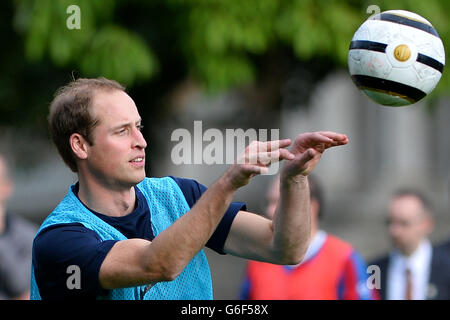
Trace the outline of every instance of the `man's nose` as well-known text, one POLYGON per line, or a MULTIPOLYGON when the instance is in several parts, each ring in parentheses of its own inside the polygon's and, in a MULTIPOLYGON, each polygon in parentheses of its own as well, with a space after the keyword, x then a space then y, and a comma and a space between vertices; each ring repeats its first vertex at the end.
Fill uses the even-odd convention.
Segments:
POLYGON ((147 143, 142 133, 138 128, 134 128, 134 147, 136 147, 144 149, 147 147, 147 143))

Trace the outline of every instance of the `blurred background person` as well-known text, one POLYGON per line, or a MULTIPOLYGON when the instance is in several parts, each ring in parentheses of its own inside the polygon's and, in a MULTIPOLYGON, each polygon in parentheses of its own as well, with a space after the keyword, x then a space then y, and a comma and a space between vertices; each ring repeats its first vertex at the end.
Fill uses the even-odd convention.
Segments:
MULTIPOLYGON (((299 265, 284 266, 254 261, 249 261, 246 273, 246 277, 243 283, 240 298, 244 299, 259 300, 263 299, 312 300, 362 299, 367 300, 376 299, 376 292, 369 289, 366 284, 368 276, 366 272, 366 264, 360 254, 355 251, 352 245, 320 229, 319 220, 323 218, 323 212, 324 202, 322 189, 316 177, 310 174, 309 179, 311 206, 311 238, 309 247, 304 259, 299 265)), ((280 185, 279 179, 276 178, 270 187, 267 196, 268 203, 266 213, 269 218, 273 217, 280 195, 279 189, 280 185)))
POLYGON ((5 157, 0 154, 0 299, 29 299, 30 267, 31 269, 31 252, 33 237, 37 230, 36 227, 24 219, 11 213, 6 211, 6 202, 12 195, 14 186, 9 171, 7 162, 5 157))
POLYGON ((443 248, 433 246, 428 238, 434 228, 434 221, 430 202, 421 192, 412 189, 398 190, 390 200, 388 208, 388 232, 392 242, 393 248, 387 255, 376 260, 371 264, 379 266, 381 274, 380 282, 381 286, 379 290, 382 299, 395 300, 450 299, 450 256, 443 248))
POLYGON ((450 254, 450 237, 449 239, 441 244, 441 247, 445 250, 450 254))

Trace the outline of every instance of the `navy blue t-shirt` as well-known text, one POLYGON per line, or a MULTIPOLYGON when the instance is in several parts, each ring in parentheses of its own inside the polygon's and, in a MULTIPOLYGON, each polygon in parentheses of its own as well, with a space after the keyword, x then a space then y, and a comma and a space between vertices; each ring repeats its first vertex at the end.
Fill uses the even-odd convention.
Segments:
MULTIPOLYGON (((99 273, 100 267, 109 251, 118 240, 111 240, 102 241, 96 233, 79 223, 69 223, 50 226, 44 229, 38 234, 33 243, 33 255, 32 260, 36 281, 42 299, 94 299, 98 296, 107 295, 109 291, 102 288, 99 282, 99 273), (73 271, 68 272, 68 267, 72 265, 78 266, 80 271, 80 289, 75 288, 69 289, 67 282, 73 271)), ((154 236, 152 231, 149 207, 143 194, 135 187, 137 199, 137 205, 134 211, 124 217, 111 217, 92 211, 97 216, 118 230, 129 239, 138 238, 153 240, 154 236)), ((245 210, 245 204, 240 202, 233 202, 228 209, 206 246, 220 254, 224 254, 223 250, 224 244, 235 216, 241 210, 245 210)), ((191 208, 208 188, 194 180, 172 177, 182 191, 188 204, 191 208)), ((73 187, 74 192, 78 197, 78 184, 73 187)))

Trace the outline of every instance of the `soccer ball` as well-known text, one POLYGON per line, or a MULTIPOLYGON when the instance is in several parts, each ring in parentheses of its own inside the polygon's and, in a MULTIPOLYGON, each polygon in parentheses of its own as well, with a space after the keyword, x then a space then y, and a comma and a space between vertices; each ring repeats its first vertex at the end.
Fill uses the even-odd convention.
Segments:
POLYGON ((434 27, 424 18, 412 12, 401 10, 390 10, 372 16, 361 25, 354 35, 350 45, 348 56, 348 66, 351 77, 356 86, 377 103, 387 106, 402 106, 412 104, 422 99, 434 89, 441 78, 445 62, 445 53, 443 43, 434 27))

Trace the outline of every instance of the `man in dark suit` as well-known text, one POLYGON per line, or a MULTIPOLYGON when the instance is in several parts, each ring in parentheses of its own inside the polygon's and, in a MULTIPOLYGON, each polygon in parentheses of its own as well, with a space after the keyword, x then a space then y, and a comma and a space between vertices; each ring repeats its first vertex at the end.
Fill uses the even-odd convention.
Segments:
POLYGON ((380 268, 380 285, 379 292, 381 299, 396 300, 450 299, 450 256, 444 248, 433 246, 428 239, 433 227, 432 209, 427 199, 419 192, 415 190, 401 190, 394 194, 389 204, 388 215, 388 232, 394 246, 389 254, 371 263, 380 268))
POLYGON ((440 244, 439 247, 442 248, 442 249, 447 251, 450 256, 450 237, 449 239, 440 244))

